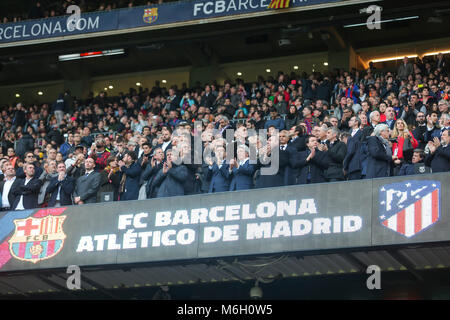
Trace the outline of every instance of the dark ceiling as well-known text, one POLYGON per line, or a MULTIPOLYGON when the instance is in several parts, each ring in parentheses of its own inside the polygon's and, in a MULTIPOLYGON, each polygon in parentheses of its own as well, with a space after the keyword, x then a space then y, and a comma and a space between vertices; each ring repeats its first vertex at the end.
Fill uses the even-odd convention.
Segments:
POLYGON ((350 45, 356 50, 363 48, 448 37, 450 28, 450 2, 446 1, 383 1, 374 3, 383 7, 382 20, 408 16, 419 15, 420 19, 382 24, 382 29, 369 32, 366 27, 344 28, 342 25, 365 22, 368 15, 359 13, 360 9, 369 5, 356 5, 302 12, 287 13, 277 16, 269 16, 190 26, 179 28, 163 29, 118 35, 25 46, 0 48, 0 85, 6 85, 66 79, 78 79, 83 73, 92 76, 100 76, 185 66, 205 66, 214 62, 225 63, 331 50, 340 50, 350 45), (66 62, 58 62, 58 54, 73 53, 115 48, 126 48, 126 55, 66 62), (289 39, 292 44, 283 46, 279 45, 279 39, 289 39), (430 17, 438 18, 437 22, 429 22, 430 17))

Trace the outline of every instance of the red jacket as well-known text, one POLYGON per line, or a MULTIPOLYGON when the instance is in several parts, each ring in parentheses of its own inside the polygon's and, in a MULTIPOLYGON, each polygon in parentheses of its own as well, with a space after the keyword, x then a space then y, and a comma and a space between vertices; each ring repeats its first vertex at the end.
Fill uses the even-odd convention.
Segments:
MULTIPOLYGON (((403 159, 403 148, 405 140, 406 139, 402 137, 398 137, 397 140, 399 142, 393 143, 392 150, 393 154, 395 154, 395 150, 397 150, 397 156, 399 159, 403 159)), ((410 139, 412 146, 414 149, 417 148, 418 144, 417 140, 413 137, 412 133, 410 131, 410 139)))

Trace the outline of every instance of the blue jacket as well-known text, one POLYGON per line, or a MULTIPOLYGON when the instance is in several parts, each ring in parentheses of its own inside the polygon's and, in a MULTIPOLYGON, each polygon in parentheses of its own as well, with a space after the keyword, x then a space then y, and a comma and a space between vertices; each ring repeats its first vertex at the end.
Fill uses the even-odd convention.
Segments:
POLYGON ((68 154, 68 151, 72 148, 76 146, 72 145, 71 145, 67 142, 66 142, 62 144, 60 148, 60 152, 61 152, 64 158, 67 158, 68 154))
POLYGON ((211 176, 211 181, 209 187, 209 193, 211 193, 229 191, 230 185, 230 179, 229 166, 228 164, 224 162, 219 170, 219 167, 215 162, 211 168, 209 168, 209 172, 211 176))
POLYGON ((415 168, 414 164, 410 163, 403 163, 398 173, 398 176, 410 175, 414 175, 415 173, 415 168))
POLYGON ((371 136, 367 138, 368 144, 368 156, 367 171, 366 178, 372 178, 385 177, 389 176, 389 172, 392 158, 387 155, 383 144, 379 138, 375 136, 371 136))
POLYGON ((67 177, 62 181, 58 181, 58 177, 51 179, 50 183, 47 187, 46 192, 51 194, 48 203, 48 207, 54 207, 56 203, 56 200, 58 192, 59 186, 61 186, 60 193, 60 201, 61 205, 72 205, 72 194, 74 190, 75 186, 75 179, 69 176, 65 176, 67 177))
POLYGON ((242 165, 237 168, 233 168, 232 173, 232 178, 229 191, 253 189, 253 175, 255 171, 255 166, 249 163, 249 159, 242 165))
POLYGON ((126 176, 124 192, 120 194, 120 201, 133 200, 137 200, 139 195, 139 190, 140 184, 139 186, 141 171, 141 167, 136 161, 128 168, 122 165, 121 170, 122 174, 121 175, 121 180, 124 173, 126 176))
POLYGON ((173 164, 171 170, 170 168, 166 174, 163 173, 163 169, 160 170, 155 177, 154 182, 155 186, 159 186, 156 196, 158 197, 167 197, 184 195, 184 182, 188 175, 187 169, 185 165, 178 165, 173 164))
POLYGON ((271 119, 266 121, 264 128, 267 129, 270 127, 268 126, 274 125, 276 129, 280 131, 285 129, 285 123, 283 119, 281 118, 277 118, 275 119, 271 119))
POLYGON ((361 154, 360 150, 361 146, 361 137, 363 133, 361 130, 358 130, 356 134, 352 137, 349 137, 347 143, 347 151, 345 159, 344 157, 343 167, 346 172, 349 173, 357 172, 362 170, 361 159, 361 154))

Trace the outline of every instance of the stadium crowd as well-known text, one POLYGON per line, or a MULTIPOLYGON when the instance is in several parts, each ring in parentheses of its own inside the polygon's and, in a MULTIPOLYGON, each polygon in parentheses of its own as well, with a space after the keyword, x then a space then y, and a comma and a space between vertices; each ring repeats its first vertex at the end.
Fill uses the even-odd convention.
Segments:
POLYGON ((111 200, 121 201, 272 187, 288 185, 341 181, 433 172, 450 171, 449 128, 450 83, 446 58, 439 54, 436 59, 411 61, 405 58, 396 72, 378 72, 371 63, 369 70, 348 72, 336 70, 332 73, 288 74, 283 73, 247 84, 240 79, 220 85, 213 84, 164 88, 157 82, 151 90, 140 87, 115 97, 108 97, 105 91, 83 101, 73 98, 69 92, 62 93, 53 103, 26 106, 21 103, 3 108, 1 112, 0 197, 2 211, 85 204, 111 200), (278 169, 271 175, 262 173, 275 162, 278 169), (258 158, 250 162, 253 147, 258 158), (233 128, 231 140, 227 135, 233 128), (200 148, 196 147, 195 141, 200 141, 200 148))
POLYGON ((140 6, 148 5, 149 6, 160 4, 166 2, 179 1, 177 0, 110 0, 106 1, 102 0, 65 0, 63 1, 42 0, 38 1, 35 1, 33 5, 29 8, 28 12, 10 12, 2 17, 1 16, 0 23, 15 22, 33 19, 40 19, 53 17, 67 15, 67 8, 71 5, 76 5, 80 7, 82 13, 100 11, 110 11, 115 9, 140 6))

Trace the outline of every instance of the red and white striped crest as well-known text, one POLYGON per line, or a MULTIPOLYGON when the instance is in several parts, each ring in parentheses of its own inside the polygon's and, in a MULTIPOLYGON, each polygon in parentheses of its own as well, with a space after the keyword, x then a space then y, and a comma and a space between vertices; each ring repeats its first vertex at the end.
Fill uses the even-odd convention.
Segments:
POLYGON ((408 238, 414 236, 438 221, 440 217, 440 181, 427 181, 421 180, 419 181, 408 181, 400 183, 396 183, 382 186, 379 193, 380 219, 382 225, 408 238))

